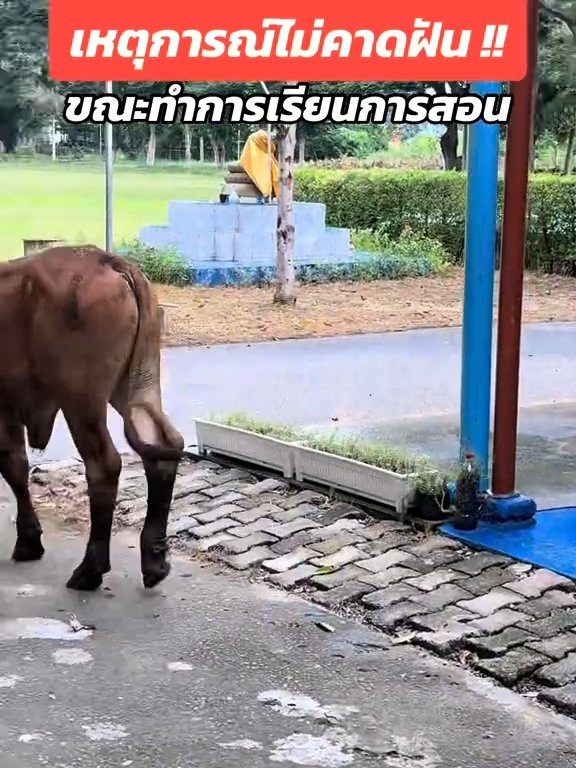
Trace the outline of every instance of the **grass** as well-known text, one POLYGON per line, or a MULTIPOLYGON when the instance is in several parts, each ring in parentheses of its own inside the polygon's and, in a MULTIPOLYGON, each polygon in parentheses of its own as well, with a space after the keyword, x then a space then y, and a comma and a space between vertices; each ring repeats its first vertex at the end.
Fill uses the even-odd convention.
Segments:
POLYGON ((424 495, 435 497, 442 496, 448 483, 456 482, 461 468, 454 466, 440 471, 427 456, 412 454, 396 446, 380 442, 368 442, 356 437, 339 435, 336 431, 329 435, 313 434, 306 430, 300 430, 284 425, 259 420, 242 412, 236 412, 223 417, 217 417, 213 420, 232 427, 294 443, 337 456, 354 460, 368 465, 400 474, 414 476, 413 483, 415 489, 424 495))
MULTIPOLYGON (((99 160, 83 162, 77 161, 54 163, 50 160, 10 160, 0 161, 0 261, 21 256, 23 252, 22 239, 62 239, 70 242, 104 244, 105 186, 103 165, 99 160)), ((116 242, 134 239, 143 225, 166 223, 168 202, 175 199, 216 199, 225 171, 208 166, 159 165, 151 168, 133 163, 121 162, 116 165, 114 176, 114 233, 116 242)))

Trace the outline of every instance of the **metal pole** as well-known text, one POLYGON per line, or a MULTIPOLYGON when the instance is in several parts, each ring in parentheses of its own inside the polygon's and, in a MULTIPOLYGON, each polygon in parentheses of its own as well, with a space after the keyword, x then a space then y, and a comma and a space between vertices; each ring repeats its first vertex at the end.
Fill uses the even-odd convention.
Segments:
MULTIPOLYGON (((497 217, 499 126, 480 122, 470 126, 468 138, 466 231, 465 236, 465 275, 462 347, 460 452, 462 462, 467 455, 472 455, 480 470, 481 483, 480 492, 486 491, 489 483, 489 461, 491 393, 492 346, 495 253, 497 217)), ((472 91, 481 96, 500 93, 500 84, 495 82, 484 82, 473 85, 472 91)))
MULTIPOLYGON (((105 186, 106 190, 105 197, 105 231, 106 251, 111 253, 113 249, 113 143, 112 124, 108 122, 104 126, 105 173, 105 186)), ((112 81, 107 81, 105 85, 105 90, 107 94, 112 94, 112 81)))
POLYGON ((528 64, 527 75, 521 82, 511 83, 510 91, 513 99, 513 106, 507 134, 500 282, 494 435, 494 448, 492 492, 495 497, 513 496, 515 492, 519 378, 524 265, 526 244, 528 184, 534 110, 534 82, 537 58, 538 0, 528 0, 528 64))
POLYGON ((52 161, 54 162, 57 156, 56 147, 56 118, 54 117, 52 118, 51 137, 51 153, 52 161))

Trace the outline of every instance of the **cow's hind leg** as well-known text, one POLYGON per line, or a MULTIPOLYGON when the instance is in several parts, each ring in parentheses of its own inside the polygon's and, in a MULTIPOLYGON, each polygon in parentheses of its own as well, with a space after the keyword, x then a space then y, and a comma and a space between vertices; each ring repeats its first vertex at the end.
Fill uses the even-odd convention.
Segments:
POLYGON ((101 585, 103 575, 110 570, 110 541, 113 516, 121 467, 121 460, 108 431, 106 421, 106 408, 102 407, 97 412, 78 409, 72 413, 64 411, 65 416, 75 443, 85 465, 89 499, 91 525, 89 538, 84 559, 71 576, 67 584, 69 588, 77 590, 95 590, 101 585))
POLYGON ((17 535, 16 543, 12 556, 13 560, 22 562, 41 559, 44 553, 44 548, 42 544, 42 527, 33 506, 29 489, 29 465, 25 447, 24 427, 16 424, 10 425, 0 424, 0 473, 8 484, 16 497, 17 505, 17 517, 16 521, 17 535))

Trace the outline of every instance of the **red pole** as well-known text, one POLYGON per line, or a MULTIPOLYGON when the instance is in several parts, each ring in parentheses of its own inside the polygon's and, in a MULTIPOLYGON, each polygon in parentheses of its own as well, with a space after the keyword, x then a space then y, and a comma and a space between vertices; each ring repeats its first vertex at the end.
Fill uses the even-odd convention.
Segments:
POLYGON ((494 430, 492 492, 494 496, 509 496, 515 493, 520 354, 524 266, 526 247, 528 181, 533 131, 534 87, 537 56, 538 0, 528 0, 528 70, 524 80, 511 84, 510 91, 513 97, 513 106, 507 133, 505 178, 500 277, 494 430))

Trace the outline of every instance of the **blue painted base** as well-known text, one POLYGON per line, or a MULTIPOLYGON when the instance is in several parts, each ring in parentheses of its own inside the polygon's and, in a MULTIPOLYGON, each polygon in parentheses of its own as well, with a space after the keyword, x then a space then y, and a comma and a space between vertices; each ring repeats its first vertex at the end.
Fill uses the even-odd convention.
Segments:
POLYGON ((533 499, 527 497, 516 493, 513 497, 501 498, 489 497, 485 506, 485 512, 487 521, 499 523, 504 522, 523 521, 527 521, 531 519, 536 515, 537 507, 533 499))
POLYGON ((450 537, 480 548, 508 556, 517 560, 538 566, 571 578, 576 578, 576 507, 538 511, 532 519, 522 522, 507 522, 495 524, 482 521, 474 531, 458 531, 451 525, 443 525, 440 530, 450 537))

